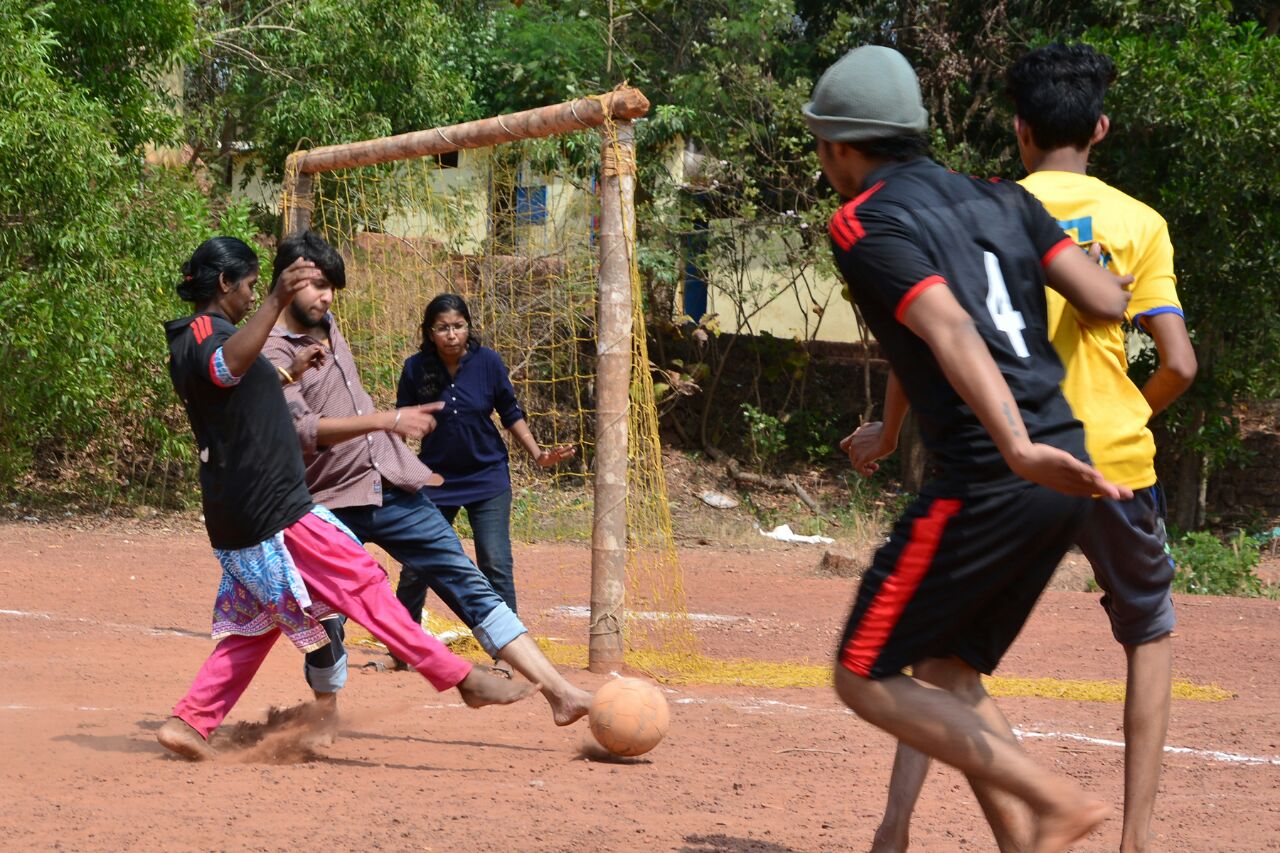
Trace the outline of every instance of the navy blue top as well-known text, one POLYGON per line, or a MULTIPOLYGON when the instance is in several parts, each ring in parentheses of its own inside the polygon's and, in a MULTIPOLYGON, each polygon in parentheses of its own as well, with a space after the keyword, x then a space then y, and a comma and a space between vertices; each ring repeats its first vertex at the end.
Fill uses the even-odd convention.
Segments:
POLYGON ((443 410, 435 414, 437 426, 422 442, 419 459, 444 478, 444 485, 426 488, 427 496, 439 506, 460 506, 494 497, 510 487, 510 478, 507 448, 490 415, 496 410, 504 427, 508 428, 526 417, 516 399, 506 366, 497 352, 484 346, 463 355, 452 381, 434 399, 422 399, 419 392, 423 376, 423 358, 419 352, 405 360, 397 391, 397 406, 410 406, 444 400, 446 404, 443 410))

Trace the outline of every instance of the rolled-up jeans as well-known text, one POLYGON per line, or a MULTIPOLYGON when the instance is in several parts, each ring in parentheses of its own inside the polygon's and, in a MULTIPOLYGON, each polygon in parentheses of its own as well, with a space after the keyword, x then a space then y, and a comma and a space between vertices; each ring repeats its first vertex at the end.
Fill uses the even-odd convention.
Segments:
POLYGON ((498 651, 527 630, 491 583, 466 554, 453 528, 429 498, 421 492, 411 493, 384 485, 382 506, 347 507, 332 510, 363 542, 377 544, 403 565, 396 595, 414 620, 420 622, 427 589, 433 590, 472 632, 485 651, 496 658, 498 651))
POLYGON ((465 508, 472 531, 478 566, 513 612, 518 612, 513 570, 514 565, 510 535, 510 517, 512 501, 512 490, 508 488, 498 495, 459 506, 439 505, 439 511, 449 523, 453 524, 460 509, 465 508))

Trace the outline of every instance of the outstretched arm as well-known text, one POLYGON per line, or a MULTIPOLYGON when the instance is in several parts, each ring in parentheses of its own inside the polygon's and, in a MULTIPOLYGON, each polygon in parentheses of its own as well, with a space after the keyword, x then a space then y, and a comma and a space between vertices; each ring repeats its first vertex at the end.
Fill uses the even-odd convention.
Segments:
MULTIPOLYGON (((1011 470, 1026 479, 1067 494, 1085 496, 1100 495, 1115 499, 1132 497, 1130 491, 1109 482, 1095 469, 1060 449, 1031 442, 1013 396, 972 319, 945 285, 927 288, 911 302, 902 316, 903 322, 928 345, 951 385, 970 407, 991 436, 1011 470)), ((1074 252, 1090 266, 1082 253, 1074 252)))
POLYGON ((364 415, 339 418, 320 418, 316 426, 317 444, 324 446, 332 445, 376 431, 389 431, 407 438, 421 438, 435 429, 436 421, 433 413, 441 410, 445 406, 441 400, 433 403, 374 412, 364 415))
POLYGON ((540 468, 550 468, 574 456, 576 452, 574 448, 568 445, 545 449, 541 448, 536 439, 532 434, 525 420, 521 418, 510 425, 509 430, 519 443, 540 468))

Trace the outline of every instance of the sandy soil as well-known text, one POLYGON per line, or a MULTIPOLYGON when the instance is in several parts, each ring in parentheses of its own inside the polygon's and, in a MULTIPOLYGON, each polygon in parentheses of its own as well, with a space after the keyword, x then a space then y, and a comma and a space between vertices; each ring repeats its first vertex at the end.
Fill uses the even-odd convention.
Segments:
MULTIPOLYGON (((586 725, 557 730, 540 698, 507 708, 471 711, 453 694, 436 695, 417 675, 356 670, 344 695, 344 723, 336 744, 311 754, 278 737, 200 765, 173 758, 153 736, 209 651, 208 615, 218 571, 201 532, 182 521, 123 522, 95 527, 69 518, 64 524, 0 523, 0 828, 6 849, 275 850, 289 848, 481 851, 832 851, 865 849, 878 817, 892 754, 890 740, 843 710, 829 689, 678 688, 668 691, 673 720, 667 740, 640 759, 608 762, 585 757, 586 725)), ((1280 685, 1280 602, 1180 597, 1175 669, 1181 678, 1220 685, 1235 695, 1222 703, 1176 701, 1167 757, 1155 825, 1155 850, 1280 850, 1280 685)), ((706 653, 716 656, 823 663, 829 657, 853 593, 854 581, 816 576, 820 548, 693 548, 682 551, 691 610, 740 617, 699 629, 706 653)), ((1025 698, 1001 700, 1029 752, 1117 804, 1121 801, 1120 705, 1025 698)), ((1092 594, 1050 591, 1004 664, 1003 675, 1122 679, 1124 662, 1092 594)), ((522 613, 535 632, 585 643, 585 622, 556 614, 559 605, 588 603, 589 550, 574 546, 528 546, 516 554, 522 613)), ((978 807, 957 773, 937 770, 925 788, 914 829, 917 850, 992 850, 978 807)), ((269 707, 294 705, 307 697, 298 653, 279 643, 225 726, 264 722, 269 707)), ((1120 820, 1112 818, 1081 850, 1115 850, 1120 820)), ((588 688, 605 677, 574 670, 566 676, 588 688)), ((378 657, 373 651, 353 650, 355 666, 378 657)))

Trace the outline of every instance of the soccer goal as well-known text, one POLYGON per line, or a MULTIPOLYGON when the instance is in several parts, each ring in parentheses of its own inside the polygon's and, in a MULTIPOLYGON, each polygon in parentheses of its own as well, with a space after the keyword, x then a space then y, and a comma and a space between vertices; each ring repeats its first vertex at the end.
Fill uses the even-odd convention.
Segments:
POLYGON ((313 228, 343 253, 349 280, 336 309, 370 391, 380 406, 393 404, 402 361, 418 348, 424 307, 437 293, 456 292, 467 300, 479 339, 502 355, 531 428, 544 447, 571 443, 579 455, 558 468, 539 472, 518 448, 512 447, 513 537, 527 539, 592 539, 588 667, 602 673, 622 665, 626 649, 688 643, 684 594, 673 542, 637 273, 634 198, 637 177, 633 121, 647 114, 649 101, 635 88, 622 88, 606 94, 461 124, 296 152, 287 160, 282 203, 286 235, 313 228), (624 620, 624 605, 639 618, 624 620))

